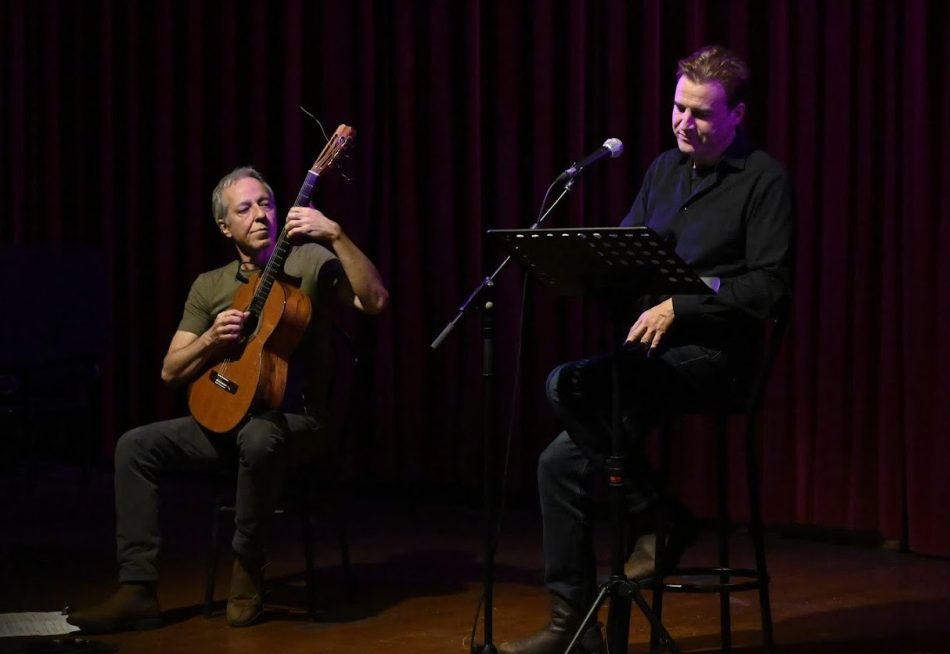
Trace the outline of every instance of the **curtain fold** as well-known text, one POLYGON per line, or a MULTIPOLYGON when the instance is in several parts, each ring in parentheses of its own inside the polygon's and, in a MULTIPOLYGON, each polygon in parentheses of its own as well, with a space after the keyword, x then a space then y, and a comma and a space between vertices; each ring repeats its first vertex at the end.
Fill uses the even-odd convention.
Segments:
MULTIPOLYGON (((0 5, 0 238, 4 247, 75 244, 99 247, 110 272, 113 315, 106 383, 104 451, 125 428, 185 411, 182 394, 163 388, 157 375, 191 281, 199 271, 224 263, 231 253, 210 219, 209 194, 216 180, 237 165, 253 164, 269 178, 286 208, 325 138, 300 106, 315 114, 329 133, 342 121, 358 129, 357 147, 340 174, 321 180, 314 199, 377 261, 392 293, 392 310, 378 319, 345 318, 371 360, 351 446, 375 480, 477 486, 481 479, 481 349, 478 313, 467 316, 437 351, 428 346, 469 294, 502 258, 482 236, 488 228, 529 226, 536 218, 543 193, 556 174, 611 136, 624 141, 625 154, 587 173, 547 221, 552 226, 616 224, 629 208, 649 161, 674 143, 668 126, 676 60, 703 44, 721 42, 749 59, 754 77, 747 122, 751 135, 787 167, 797 196, 797 258, 793 323, 766 401, 765 512, 772 523, 804 523, 878 532, 924 554, 950 555, 950 481, 943 464, 950 456, 950 263, 950 123, 950 19, 940 0, 792 0, 492 2, 266 2, 262 0, 173 2, 8 0, 0 5)), ((530 283, 524 305, 524 360, 515 388, 522 273, 509 265, 497 284, 496 375, 499 446, 506 440, 507 415, 516 410, 509 482, 514 489, 533 486, 536 456, 557 431, 542 393, 546 373, 559 362, 610 348, 612 336, 598 308, 581 300, 555 298, 530 283)), ((680 459, 682 492, 704 509, 710 481, 704 446, 687 438, 680 459)), ((83 280, 80 270, 59 289, 36 289, 51 298, 83 280)))

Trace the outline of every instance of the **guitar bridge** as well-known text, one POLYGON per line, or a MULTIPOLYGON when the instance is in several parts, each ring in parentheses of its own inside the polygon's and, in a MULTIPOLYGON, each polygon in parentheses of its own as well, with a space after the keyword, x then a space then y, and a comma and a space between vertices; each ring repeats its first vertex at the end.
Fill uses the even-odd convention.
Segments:
POLYGON ((209 374, 209 378, 215 385, 232 394, 236 393, 238 389, 238 385, 213 369, 209 374))

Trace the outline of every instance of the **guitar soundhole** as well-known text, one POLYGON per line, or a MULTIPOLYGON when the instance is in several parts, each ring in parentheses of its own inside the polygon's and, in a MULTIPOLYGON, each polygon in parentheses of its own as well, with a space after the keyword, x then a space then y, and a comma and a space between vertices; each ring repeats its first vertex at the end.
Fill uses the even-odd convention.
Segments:
POLYGON ((259 314, 258 314, 252 310, 250 313, 243 326, 243 332, 239 342, 243 345, 253 336, 257 329, 259 321, 259 314))

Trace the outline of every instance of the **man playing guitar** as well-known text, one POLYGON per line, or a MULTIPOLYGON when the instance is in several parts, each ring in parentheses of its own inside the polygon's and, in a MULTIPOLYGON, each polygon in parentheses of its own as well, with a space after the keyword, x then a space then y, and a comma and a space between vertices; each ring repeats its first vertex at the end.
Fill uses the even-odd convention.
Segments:
POLYGON ((283 406, 253 406, 245 416, 238 416, 237 426, 221 435, 191 416, 146 425, 129 431, 119 439, 115 453, 115 477, 119 586, 112 596, 96 606, 70 613, 67 621, 87 632, 96 633, 157 627, 161 622, 156 590, 159 543, 157 482, 168 471, 213 468, 229 455, 237 457, 235 532, 232 545, 235 553, 227 611, 230 626, 246 626, 255 622, 262 613, 263 539, 287 463, 312 457, 327 438, 326 401, 330 328, 328 304, 333 296, 362 312, 375 315, 385 309, 389 297, 376 268, 338 224, 304 202, 290 209, 279 239, 274 192, 257 170, 239 167, 220 180, 212 195, 213 217, 221 233, 233 241, 238 257, 226 266, 201 274, 192 285, 181 321, 163 361, 162 380, 174 387, 204 378, 208 367, 252 340, 258 318, 249 307, 232 305, 236 294, 259 279, 280 244, 288 246, 281 276, 293 277, 307 314, 296 346, 283 406))

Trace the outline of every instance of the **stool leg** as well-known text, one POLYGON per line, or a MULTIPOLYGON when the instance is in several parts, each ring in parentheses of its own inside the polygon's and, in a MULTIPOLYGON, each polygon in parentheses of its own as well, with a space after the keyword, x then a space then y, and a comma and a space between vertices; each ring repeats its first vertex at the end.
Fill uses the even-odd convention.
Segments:
MULTIPOLYGON (((727 455, 728 427, 726 415, 719 415, 716 419, 716 455, 718 510, 719 515, 718 526, 719 567, 725 569, 729 567, 729 531, 730 527, 729 502, 729 467, 727 455)), ((720 612, 721 646, 723 652, 731 652, 731 625, 730 594, 728 590, 724 589, 720 591, 720 612)), ((720 583, 726 584, 730 582, 730 574, 720 574, 720 583)))
POLYGON ((750 417, 747 423, 746 454, 746 464, 750 509, 750 533, 753 541, 759 596, 764 649, 767 654, 774 652, 774 639, 769 590, 770 579, 766 562, 762 513, 761 486, 758 461, 759 452, 756 445, 753 421, 750 417))
MULTIPOLYGON (((658 622, 662 622, 663 595, 665 576, 660 564, 666 555, 665 543, 667 535, 665 523, 667 516, 661 505, 657 510, 656 545, 656 569, 653 580, 652 609, 658 622)), ((651 628, 650 647, 651 654, 661 652, 660 635, 656 629, 651 628)))
MULTIPOLYGON (((656 542, 655 549, 656 571, 653 578, 652 609, 658 622, 662 622, 663 595, 665 579, 661 563, 666 557, 667 522, 668 516, 663 503, 661 499, 656 509, 656 542)), ((660 451, 660 484, 663 489, 668 488, 669 480, 669 473, 671 466, 672 447, 671 440, 672 432, 669 421, 663 429, 661 436, 660 451)), ((650 654, 659 654, 661 646, 658 630, 651 628, 650 643, 650 654)))

